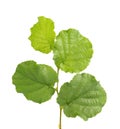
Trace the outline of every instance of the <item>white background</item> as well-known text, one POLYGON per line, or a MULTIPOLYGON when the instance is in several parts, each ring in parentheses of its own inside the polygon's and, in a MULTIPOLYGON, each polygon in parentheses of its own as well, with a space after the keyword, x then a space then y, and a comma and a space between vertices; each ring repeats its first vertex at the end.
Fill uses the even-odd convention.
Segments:
MULTIPOLYGON (((16 68, 17 64, 23 61, 28 60, 34 60, 40 63, 44 63, 48 64, 52 66, 56 69, 52 60, 52 52, 49 56, 36 51, 32 48, 28 39, 30 32, 29 30, 37 20, 37 16, 45 16, 50 18, 54 20, 55 24, 55 30, 57 34, 61 30, 71 28, 75 28, 79 30, 81 34, 82 34, 90 39, 93 45, 94 50, 94 54, 90 64, 84 72, 90 73, 96 76, 97 80, 99 80, 107 93, 107 102, 103 109, 101 113, 85 122, 80 117, 74 118, 68 118, 63 115, 63 129, 120 129, 120 118, 119 120, 120 112, 120 74, 119 76, 120 68, 120 5, 119 0, 1 0, 0 3, 0 129, 57 129, 58 127, 59 109, 56 103, 56 94, 51 98, 53 99, 45 103, 41 104, 34 103, 30 101, 27 101, 23 95, 16 92, 13 84, 11 78, 16 68)), ((61 72, 60 83, 70 80, 72 75, 61 72)))

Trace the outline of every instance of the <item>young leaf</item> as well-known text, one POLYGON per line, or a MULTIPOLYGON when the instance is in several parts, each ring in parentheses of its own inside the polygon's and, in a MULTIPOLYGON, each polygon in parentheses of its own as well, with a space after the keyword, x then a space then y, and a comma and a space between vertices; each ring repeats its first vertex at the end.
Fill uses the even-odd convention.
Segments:
POLYGON ((77 74, 73 79, 70 83, 64 83, 60 90, 59 94, 58 95, 57 101, 63 109, 66 116, 70 117, 74 117, 79 116, 85 120, 87 120, 89 118, 94 116, 101 111, 106 101, 106 94, 104 90, 101 86, 99 82, 95 79, 95 77, 89 74, 84 73, 82 74, 77 74))
POLYGON ((29 100, 31 100, 38 103, 41 103, 50 99, 54 93, 55 91, 54 87, 53 87, 55 83, 58 80, 57 73, 49 66, 41 64, 36 64, 36 62, 32 61, 27 61, 18 65, 14 74, 12 78, 13 82, 13 83, 16 87, 17 92, 22 93, 23 93, 25 97, 29 100))
POLYGON ((64 30, 60 32, 58 36, 56 37, 56 41, 54 47, 54 56, 53 58, 57 67, 66 72, 79 72, 83 70, 87 67, 89 63, 93 53, 92 46, 91 42, 86 38, 79 33, 80 32, 74 29, 67 29, 69 30, 64 30))
POLYGON ((31 29, 31 34, 29 38, 31 40, 31 44, 34 49, 44 53, 49 53, 53 48, 55 36, 54 27, 54 23, 51 19, 43 17, 43 16, 39 17, 38 16, 38 21, 31 29))

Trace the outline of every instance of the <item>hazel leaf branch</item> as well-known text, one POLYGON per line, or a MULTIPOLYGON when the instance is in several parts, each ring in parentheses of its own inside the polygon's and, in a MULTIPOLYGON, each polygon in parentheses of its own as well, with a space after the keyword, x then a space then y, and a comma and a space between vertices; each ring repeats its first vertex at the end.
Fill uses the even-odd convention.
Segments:
POLYGON ((23 94, 26 98, 26 99, 40 104, 47 101, 51 99, 55 92, 57 93, 57 102, 59 106, 59 129, 62 129, 62 111, 68 117, 73 117, 80 116, 85 121, 101 112, 103 107, 105 104, 107 99, 107 95, 100 83, 94 76, 88 73, 79 73, 87 68, 93 55, 93 50, 91 41, 80 33, 78 30, 71 28, 67 30, 61 30, 57 36, 54 30, 54 21, 49 18, 42 16, 38 17, 38 22, 33 25, 30 30, 32 34, 28 37, 31 42, 31 46, 36 50, 43 53, 47 54, 53 51, 53 59, 55 64, 57 68, 57 73, 51 66, 44 64, 39 64, 32 60, 21 62, 17 67, 12 77, 12 82, 15 86, 17 92, 23 94), (70 82, 65 82, 60 88, 59 83, 59 79, 60 73, 59 75, 60 70, 71 73, 77 73, 70 82))

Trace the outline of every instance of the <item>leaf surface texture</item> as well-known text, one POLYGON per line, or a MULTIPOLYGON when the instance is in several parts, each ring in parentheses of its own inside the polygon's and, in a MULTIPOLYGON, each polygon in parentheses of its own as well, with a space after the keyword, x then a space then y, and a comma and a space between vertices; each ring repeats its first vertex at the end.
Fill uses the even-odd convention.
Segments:
POLYGON ((14 74, 12 78, 13 82, 13 83, 16 87, 17 92, 22 93, 23 93, 25 97, 29 100, 31 100, 35 102, 40 103, 44 102, 50 99, 54 93, 55 91, 54 87, 55 81, 56 83, 58 79, 57 74, 50 66, 41 64, 36 64, 36 62, 32 61, 25 61, 18 65, 14 74))
POLYGON ((54 27, 54 23, 51 19, 41 16, 42 17, 38 17, 38 22, 35 24, 34 25, 31 29, 31 34, 29 38, 31 40, 31 44, 34 49, 44 53, 48 53, 51 52, 51 51, 53 48, 55 36, 54 27))
POLYGON ((106 94, 104 90, 101 86, 99 82, 95 79, 95 77, 89 74, 84 73, 82 74, 78 74, 69 82, 71 83, 64 83, 60 90, 59 94, 58 95, 57 101, 63 109, 66 116, 70 117, 74 117, 79 116, 85 120, 89 120, 87 119, 90 118, 94 116, 100 112, 101 112, 102 108, 104 105, 106 101, 106 94))
POLYGON ((79 72, 83 70, 87 67, 89 63, 93 53, 92 46, 91 42, 85 37, 80 34, 78 30, 72 29, 67 29, 69 30, 64 30, 60 32, 56 38, 56 41, 54 47, 54 58, 53 58, 57 67, 66 72, 79 72))

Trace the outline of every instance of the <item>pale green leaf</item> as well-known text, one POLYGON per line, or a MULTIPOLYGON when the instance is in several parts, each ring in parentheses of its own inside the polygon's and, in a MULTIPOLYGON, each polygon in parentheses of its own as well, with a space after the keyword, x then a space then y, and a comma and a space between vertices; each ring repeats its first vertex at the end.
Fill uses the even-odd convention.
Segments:
POLYGON ((67 29, 69 30, 64 30, 60 32, 58 36, 56 37, 56 41, 54 47, 54 58, 53 58, 57 67, 61 69, 66 72, 79 72, 83 70, 87 67, 89 63, 93 53, 92 46, 91 42, 85 37, 80 34, 79 31, 78 31, 74 29, 67 29))
POLYGON ((104 90, 101 86, 99 82, 95 79, 95 77, 89 74, 84 73, 82 74, 78 74, 69 82, 71 83, 64 83, 60 90, 59 94, 58 95, 57 101, 63 109, 66 116, 70 117, 74 117, 79 116, 85 120, 94 116, 100 112, 101 112, 102 108, 104 105, 106 101, 106 94, 104 90))
POLYGON ((34 25, 31 29, 31 34, 29 38, 31 40, 31 44, 34 49, 44 53, 49 53, 53 48, 55 36, 54 27, 54 23, 51 19, 41 16, 42 17, 38 17, 38 22, 35 24, 34 25))
POLYGON ((51 98, 55 91, 54 87, 53 87, 55 83, 58 79, 57 78, 57 73, 49 66, 41 64, 36 64, 36 62, 32 61, 27 61, 18 65, 14 74, 12 78, 13 82, 13 83, 16 87, 17 92, 22 93, 23 93, 25 97, 29 100, 31 100, 38 103, 41 103, 50 99, 51 98))

